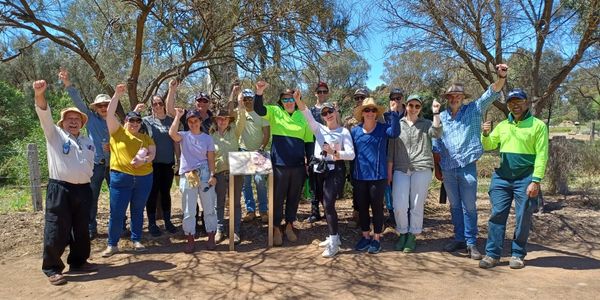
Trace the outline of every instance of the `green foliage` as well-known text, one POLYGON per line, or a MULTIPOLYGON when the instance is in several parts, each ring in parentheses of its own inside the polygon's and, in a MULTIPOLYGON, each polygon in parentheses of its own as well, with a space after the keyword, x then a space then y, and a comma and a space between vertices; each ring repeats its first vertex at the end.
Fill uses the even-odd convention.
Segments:
POLYGON ((31 197, 30 193, 28 189, 20 188, 10 188, 0 187, 0 214, 18 211, 31 211, 32 208, 31 197))

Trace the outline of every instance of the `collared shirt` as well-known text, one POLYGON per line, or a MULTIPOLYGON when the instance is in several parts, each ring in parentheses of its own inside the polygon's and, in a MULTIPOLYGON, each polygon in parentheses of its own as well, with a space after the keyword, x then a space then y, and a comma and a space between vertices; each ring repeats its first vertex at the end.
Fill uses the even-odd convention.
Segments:
POLYGON ((481 129, 481 116, 489 106, 494 101, 500 96, 500 92, 495 92, 490 84, 486 91, 480 98, 462 106, 453 118, 449 107, 440 113, 440 118, 444 129, 442 137, 433 141, 433 152, 439 153, 441 157, 440 167, 444 170, 449 170, 457 168, 461 168, 479 159, 483 153, 483 148, 480 141, 481 129))
POLYGON ((91 110, 83 101, 77 89, 72 85, 66 89, 75 106, 88 116, 87 129, 89 137, 92 140, 96 150, 94 159, 94 163, 98 164, 102 162, 108 165, 110 157, 110 152, 105 152, 103 149, 103 144, 108 144, 110 140, 110 136, 107 127, 106 120, 97 113, 91 110))
POLYGON ((75 184, 81 184, 90 183, 90 179, 93 174, 95 148, 93 142, 87 137, 80 133, 79 136, 75 137, 54 124, 49 106, 45 111, 36 106, 35 108, 41 124, 46 140, 49 178, 75 184))
POLYGON ((239 150, 239 139, 246 125, 245 110, 237 110, 237 114, 235 123, 230 123, 230 128, 221 135, 216 129, 211 135, 214 143, 215 151, 215 174, 224 171, 229 170, 229 160, 228 162, 229 152, 234 152, 239 150))
POLYGON ((259 149, 262 144, 263 140, 263 128, 270 126, 268 121, 259 116, 254 110, 250 112, 245 112, 246 124, 241 136, 240 141, 240 147, 246 150, 251 151, 255 151, 259 149))
POLYGON ((410 126, 405 117, 400 120, 401 133, 399 138, 390 139, 388 145, 388 162, 393 162, 393 169, 399 171, 406 173, 409 171, 420 171, 428 169, 433 169, 434 165, 431 142, 432 138, 440 138, 443 132, 442 127, 432 127, 432 121, 423 118, 419 118, 410 126))

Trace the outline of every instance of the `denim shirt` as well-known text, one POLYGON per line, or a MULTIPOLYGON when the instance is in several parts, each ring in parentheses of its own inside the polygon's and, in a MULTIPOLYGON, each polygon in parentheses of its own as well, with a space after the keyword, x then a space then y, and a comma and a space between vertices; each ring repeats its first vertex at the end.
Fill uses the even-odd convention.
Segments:
POLYGON ((103 144, 108 144, 110 140, 110 136, 108 130, 106 122, 99 114, 89 109, 82 99, 77 89, 72 85, 66 89, 75 106, 88 116, 87 128, 88 134, 93 143, 96 150, 95 152, 94 163, 99 165, 103 160, 105 164, 109 166, 110 152, 103 152, 103 144))
POLYGON ((457 168, 461 168, 479 159, 483 153, 483 148, 480 140, 481 132, 481 119, 482 115, 493 102, 500 97, 500 92, 495 92, 490 85, 484 94, 478 99, 462 106, 453 118, 451 114, 450 107, 440 113, 441 122, 444 129, 442 137, 438 139, 433 139, 433 152, 440 154, 441 158, 440 167, 444 170, 449 170, 457 168))

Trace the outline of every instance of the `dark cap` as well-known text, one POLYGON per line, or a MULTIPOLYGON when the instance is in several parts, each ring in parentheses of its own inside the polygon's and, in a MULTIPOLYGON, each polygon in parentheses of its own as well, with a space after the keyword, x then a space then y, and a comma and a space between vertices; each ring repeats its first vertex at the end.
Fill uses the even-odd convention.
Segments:
POLYGON ((418 101, 421 105, 423 101, 420 95, 417 94, 413 94, 411 95, 407 98, 406 103, 409 103, 411 101, 418 101))
POLYGON ((250 89, 244 89, 242 92, 242 96, 245 98, 253 98, 255 96, 254 92, 250 89))
POLYGON ((389 98, 390 98, 395 94, 399 95, 404 96, 404 93, 403 89, 399 88, 395 88, 390 91, 389 98))
POLYGON ((369 97, 369 93, 367 89, 363 88, 361 88, 357 89, 354 93, 353 96, 361 95, 365 97, 369 97))
POLYGON ((126 114, 126 120, 138 118, 139 119, 141 119, 141 114, 137 112, 133 111, 131 111, 126 114))
POLYGON ((192 110, 188 110, 187 114, 186 115, 186 119, 192 118, 196 118, 201 119, 201 115, 200 112, 194 109, 192 110))
POLYGON ((506 96, 506 101, 508 102, 513 99, 520 99, 524 100, 528 99, 527 96, 527 94, 521 89, 516 89, 509 92, 507 98, 506 96))
POLYGON ((203 92, 199 92, 195 97, 194 100, 196 101, 204 99, 205 100, 210 101, 210 96, 207 94, 203 92))
POLYGON ((335 110, 335 106, 331 103, 329 102, 325 102, 327 103, 323 103, 321 108, 321 112, 326 108, 333 110, 335 110))
POLYGON ((319 88, 324 88, 328 90, 329 91, 328 85, 324 82, 320 81, 317 85, 315 89, 316 92, 319 88))
POLYGON ((284 91, 280 93, 280 95, 279 99, 282 99, 283 97, 283 95, 287 95, 288 94, 293 97, 294 92, 295 91, 291 89, 288 89, 284 90, 284 91))

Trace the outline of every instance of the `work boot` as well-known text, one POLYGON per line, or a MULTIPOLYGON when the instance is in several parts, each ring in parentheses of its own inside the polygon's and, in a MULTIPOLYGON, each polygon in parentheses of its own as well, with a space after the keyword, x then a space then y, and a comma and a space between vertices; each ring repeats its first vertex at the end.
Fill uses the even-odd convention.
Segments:
POLYGON ((187 238, 186 244, 184 248, 184 253, 189 254, 193 253, 195 249, 195 240, 193 235, 189 234, 187 235, 186 236, 186 240, 187 238))

